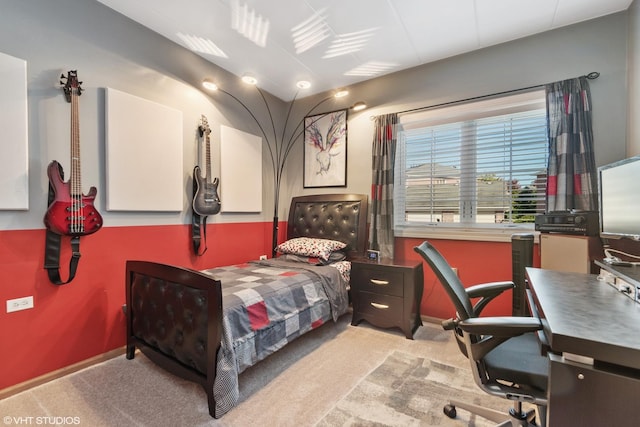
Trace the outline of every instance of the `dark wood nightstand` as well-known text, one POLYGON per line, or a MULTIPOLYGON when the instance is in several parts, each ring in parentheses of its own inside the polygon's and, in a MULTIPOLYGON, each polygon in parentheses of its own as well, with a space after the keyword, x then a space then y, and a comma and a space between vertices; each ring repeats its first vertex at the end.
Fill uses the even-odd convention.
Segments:
POLYGON ((423 290, 423 267, 420 261, 387 260, 373 261, 358 258, 350 260, 352 264, 350 285, 353 310, 352 325, 357 326, 362 320, 366 320, 373 325, 384 328, 399 327, 408 339, 413 339, 413 334, 418 327, 422 325, 420 313, 420 306, 423 290))

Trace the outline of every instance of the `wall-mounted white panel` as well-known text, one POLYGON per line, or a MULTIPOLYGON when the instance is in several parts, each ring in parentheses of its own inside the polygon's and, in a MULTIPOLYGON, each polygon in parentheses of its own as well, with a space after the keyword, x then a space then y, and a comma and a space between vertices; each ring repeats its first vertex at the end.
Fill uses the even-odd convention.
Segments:
POLYGON ((0 170, 0 209, 7 210, 25 210, 29 208, 28 203, 28 127, 27 104, 27 64, 24 60, 0 53, 0 128, 2 135, 0 142, 0 159, 2 163, 0 170))
POLYGON ((221 147, 220 152, 221 166, 220 191, 222 212, 262 212, 262 138, 227 126, 221 126, 221 147))
POLYGON ((107 189, 106 209, 112 211, 182 211, 184 194, 183 173, 183 123, 182 112, 154 102, 113 89, 106 88, 106 183, 107 189))

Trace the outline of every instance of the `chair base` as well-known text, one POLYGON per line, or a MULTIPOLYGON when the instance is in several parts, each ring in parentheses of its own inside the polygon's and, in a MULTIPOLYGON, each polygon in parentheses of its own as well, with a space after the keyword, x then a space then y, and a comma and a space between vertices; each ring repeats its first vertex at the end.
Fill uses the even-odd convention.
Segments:
POLYGON ((514 402, 514 408, 509 409, 509 418, 505 420, 505 413, 492 409, 468 403, 455 400, 450 400, 448 404, 443 408, 443 412, 450 418, 455 418, 457 414, 456 408, 460 408, 489 420, 498 423, 495 427, 545 427, 544 421, 540 425, 535 423, 536 413, 535 409, 531 409, 523 413, 521 411, 521 402, 514 402))

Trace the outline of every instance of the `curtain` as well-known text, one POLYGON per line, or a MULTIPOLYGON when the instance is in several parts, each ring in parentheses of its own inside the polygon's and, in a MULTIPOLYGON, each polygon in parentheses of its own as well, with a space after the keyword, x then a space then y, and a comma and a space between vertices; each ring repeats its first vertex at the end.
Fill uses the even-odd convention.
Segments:
POLYGON ((394 255, 394 233, 393 228, 394 224, 393 211, 394 167, 397 141, 398 113, 393 113, 376 117, 372 147, 372 178, 371 201, 371 215, 369 239, 369 249, 380 251, 380 257, 392 259, 394 255))
POLYGON ((547 182, 547 211, 581 210, 597 211, 597 177, 594 154, 592 124, 591 97, 589 85, 586 75, 578 78, 556 82, 546 85, 547 112, 549 129, 549 158, 547 182))

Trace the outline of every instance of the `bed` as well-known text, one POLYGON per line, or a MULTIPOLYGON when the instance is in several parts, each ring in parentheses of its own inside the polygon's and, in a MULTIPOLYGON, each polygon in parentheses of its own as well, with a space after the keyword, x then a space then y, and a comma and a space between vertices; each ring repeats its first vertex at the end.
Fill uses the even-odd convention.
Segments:
POLYGON ((290 205, 286 241, 279 246, 279 252, 285 252, 277 258, 221 267, 200 271, 148 261, 130 260, 126 261, 126 291, 127 359, 134 359, 136 347, 152 361, 173 374, 202 385, 206 392, 210 415, 218 419, 235 406, 239 400, 238 379, 239 374, 301 335, 339 317, 348 311, 348 259, 364 254, 366 242, 368 196, 355 194, 330 194, 294 197, 290 205), (303 250, 311 253, 298 253, 302 241, 303 250))

